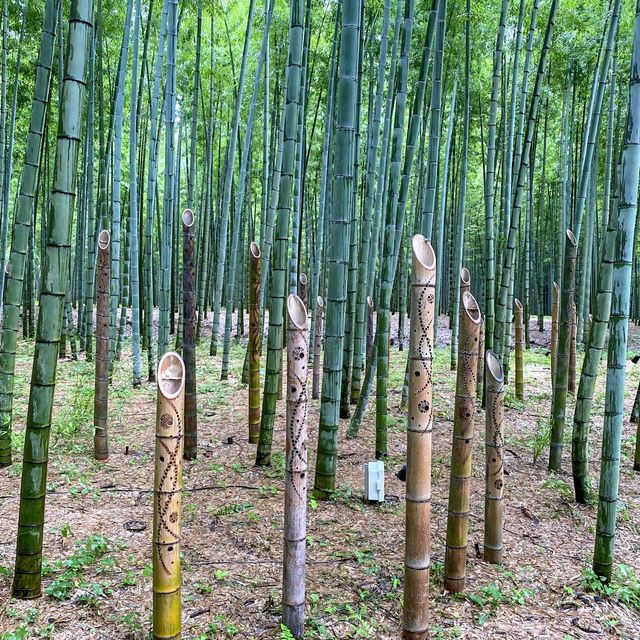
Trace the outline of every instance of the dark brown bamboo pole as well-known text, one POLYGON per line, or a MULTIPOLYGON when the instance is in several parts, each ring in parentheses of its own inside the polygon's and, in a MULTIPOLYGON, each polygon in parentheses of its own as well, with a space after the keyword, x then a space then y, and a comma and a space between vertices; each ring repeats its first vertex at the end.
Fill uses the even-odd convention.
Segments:
POLYGON ((524 396, 523 360, 525 345, 525 338, 523 312, 523 306, 519 299, 514 298, 514 314, 515 336, 515 390, 516 398, 523 401, 524 396))
POLYGON ((370 361, 375 338, 374 323, 374 303, 372 298, 368 295, 367 300, 367 329, 366 352, 366 363, 370 361))
POLYGON ((432 246, 422 235, 415 235, 412 242, 413 254, 412 267, 410 337, 409 356, 409 400, 407 442, 406 493, 406 535, 404 581, 403 636, 404 640, 424 640, 428 635, 429 577, 430 557, 431 465, 433 416, 432 398, 433 394, 432 384, 436 259, 432 246))
POLYGON ((324 305, 324 301, 322 297, 318 295, 316 303, 316 329, 314 337, 313 379, 312 380, 312 398, 317 400, 320 396, 321 376, 320 370, 321 366, 321 352, 323 333, 324 305))
POLYGON ((477 389, 476 391, 478 400, 482 400, 484 392, 484 377, 485 355, 485 324, 484 320, 481 322, 479 338, 478 357, 477 380, 477 389))
POLYGON ((300 273, 298 278, 299 286, 299 296, 305 305, 306 307, 307 301, 307 295, 308 279, 306 273, 300 273))
POLYGON ((107 428, 108 414, 109 362, 109 325, 110 303, 110 234, 108 230, 102 229, 98 237, 98 249, 96 279, 96 319, 95 342, 95 382, 94 405, 94 457, 98 460, 107 460, 109 456, 107 428))
POLYGON ((502 533, 503 529, 503 506, 504 474, 503 455, 504 379, 502 367, 496 355, 491 351, 487 351, 486 358, 485 380, 486 384, 486 412, 485 419, 486 423, 485 444, 485 516, 484 539, 484 560, 494 564, 501 564, 503 553, 502 533))
POLYGON ((462 267, 460 271, 460 293, 461 299, 465 292, 470 292, 471 284, 471 276, 470 271, 466 267, 462 267))
POLYGON ((460 323, 453 439, 444 571, 444 588, 451 592, 461 592, 465 587, 467 538, 472 465, 478 348, 480 326, 482 318, 475 298, 466 291, 462 297, 462 311, 460 323))
POLYGON ((261 252, 260 248, 256 242, 251 242, 249 247, 250 261, 249 306, 249 340, 248 344, 249 358, 248 402, 249 406, 249 442, 257 444, 259 437, 261 413, 260 378, 261 342, 260 338, 261 328, 260 297, 260 272, 261 252))
POLYGON ((181 356, 174 352, 167 352, 160 360, 157 372, 157 396, 154 497, 153 548, 153 636, 155 640, 181 638, 181 573, 180 564, 182 475, 184 402, 185 388, 185 368, 181 356))
POLYGON ((558 333, 559 307, 560 290, 558 285, 555 281, 553 284, 552 300, 551 331, 551 342, 550 346, 551 358, 551 373, 552 387, 555 379, 555 374, 557 367, 558 333))
POLYGON ((282 610, 283 622, 297 640, 304 636, 305 579, 306 531, 307 489, 307 376, 309 327, 306 307, 298 296, 289 295, 287 302, 288 329, 287 334, 287 418, 286 441, 284 529, 283 578, 283 601, 282 610))
POLYGON ((576 358, 577 328, 577 311, 575 302, 572 302, 571 311, 571 326, 570 333, 569 356, 567 392, 575 396, 576 386, 576 358))
POLYGON ((195 218, 192 209, 185 209, 182 216, 183 228, 183 351, 185 371, 185 389, 184 458, 190 460, 197 458, 197 396, 196 373, 196 272, 195 245, 195 218))

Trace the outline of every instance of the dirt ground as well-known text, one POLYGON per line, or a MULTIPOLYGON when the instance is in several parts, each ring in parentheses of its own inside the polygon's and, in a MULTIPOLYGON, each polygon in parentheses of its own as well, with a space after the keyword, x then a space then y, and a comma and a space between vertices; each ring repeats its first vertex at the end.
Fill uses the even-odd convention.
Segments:
MULTIPOLYGON (((515 639, 640 638, 640 610, 624 604, 625 594, 640 601, 640 522, 640 476, 631 470, 636 428, 625 419, 616 558, 619 586, 609 598, 590 590, 588 574, 594 539, 596 508, 573 503, 569 456, 571 423, 568 419, 563 473, 550 477, 546 467, 550 389, 548 330, 539 334, 531 321, 533 346, 525 358, 525 404, 514 399, 512 385, 508 386, 506 400, 505 554, 503 567, 489 566, 478 557, 483 535, 484 485, 484 411, 477 410, 466 594, 452 598, 442 588, 455 375, 449 368, 449 334, 444 317, 440 324, 435 365, 431 601, 432 638, 500 638, 515 639)), ((150 637, 151 599, 151 538, 155 397, 155 386, 149 383, 133 391, 128 351, 116 366, 110 399, 110 459, 102 464, 92 460, 93 364, 61 360, 51 445, 45 533, 45 596, 32 602, 10 599, 17 519, 21 453, 33 343, 20 343, 16 389, 14 466, 0 474, 0 639, 138 639, 150 637)), ((183 637, 191 639, 224 638, 281 638, 279 619, 282 549, 284 402, 279 402, 271 469, 254 468, 255 446, 247 444, 247 388, 239 382, 244 352, 242 345, 233 346, 230 380, 219 381, 220 357, 209 357, 206 335, 198 350, 199 455, 184 466, 183 525, 183 637)), ((393 348, 390 390, 389 455, 386 464, 386 502, 380 506, 363 504, 363 464, 374 457, 374 415, 370 407, 357 439, 346 440, 347 420, 341 423, 336 493, 332 500, 310 504, 308 518, 307 639, 400 637, 404 542, 404 486, 393 473, 402 466, 406 448, 403 415, 399 409, 406 354, 393 348)), ((597 480, 605 378, 597 385, 592 434, 592 475, 597 480)), ((311 401, 309 419, 310 478, 314 472, 319 402, 311 401)), ((627 417, 639 379, 637 366, 628 362, 627 417)), ((630 356, 640 351, 640 331, 632 326, 630 356)), ((572 398, 567 415, 573 417, 572 398)))

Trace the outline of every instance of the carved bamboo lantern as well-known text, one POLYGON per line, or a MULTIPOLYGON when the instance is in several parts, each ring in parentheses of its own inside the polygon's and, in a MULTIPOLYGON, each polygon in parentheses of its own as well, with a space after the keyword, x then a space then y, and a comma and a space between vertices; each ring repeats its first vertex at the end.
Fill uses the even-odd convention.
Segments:
POLYGON ((407 442, 406 492, 406 531, 403 620, 403 638, 410 640, 423 640, 428 634, 429 577, 430 557, 431 466, 433 417, 432 402, 432 378, 434 327, 436 260, 432 245, 420 234, 414 236, 412 243, 413 252, 412 269, 409 362, 409 400, 407 442))
POLYGON ((485 445, 485 517, 484 540, 484 559, 491 563, 502 564, 503 546, 502 538, 503 522, 503 500, 504 478, 503 451, 504 381, 502 366, 493 351, 487 351, 485 380, 486 386, 486 422, 485 445))
POLYGON ((249 304, 249 335, 248 350, 249 372, 248 386, 249 422, 249 443, 257 443, 259 438, 261 414, 260 379, 260 340, 261 324, 260 301, 260 272, 261 252, 260 248, 256 242, 251 242, 249 247, 250 261, 249 304))
POLYGON ((109 457, 107 428, 108 412, 109 364, 109 327, 110 305, 110 231, 102 229, 98 237, 98 250, 96 276, 96 319, 95 342, 95 382, 94 405, 94 457, 98 460, 105 460, 109 457))
POLYGON ((197 457, 197 398, 196 375, 196 267, 195 254, 195 218, 192 209, 185 209, 182 216, 183 230, 183 352, 185 371, 185 383, 184 458, 191 460, 197 457))
POLYGON ((558 285, 555 281, 553 284, 551 316, 551 342, 550 346, 551 356, 551 372, 552 386, 555 379, 555 374, 557 366, 558 334, 559 306, 560 290, 558 285))
POLYGON ((181 638, 181 575, 180 566, 182 467, 184 398, 185 392, 185 368, 181 356, 174 352, 168 352, 160 360, 157 373, 157 399, 154 490, 153 553, 153 639, 181 638))
POLYGON ((462 311, 460 321, 454 424, 448 511, 444 573, 444 588, 453 593, 462 591, 465 585, 467 538, 472 466, 478 349, 480 327, 482 319, 478 305, 474 297, 466 291, 462 297, 462 311))
POLYGON ((477 380, 477 398, 482 401, 484 393, 484 374, 485 352, 485 322, 483 318, 481 324, 479 338, 478 357, 477 380))
POLYGON ((307 487, 307 398, 308 328, 307 310, 299 296, 289 295, 287 302, 288 329, 287 336, 287 417, 286 440, 284 528, 283 585, 283 621, 296 639, 303 638, 304 628, 305 578, 307 487))
POLYGON ((525 340, 523 314, 523 306, 519 299, 514 298, 514 314, 515 336, 515 388, 516 398, 520 400, 524 400, 524 388, 523 365, 523 361, 525 345, 525 340))
POLYGON ((313 349, 314 349, 313 364, 312 389, 312 399, 318 399, 320 395, 321 376, 320 372, 321 358, 321 350, 323 334, 324 306, 324 301, 322 297, 318 295, 316 303, 316 326, 313 349))

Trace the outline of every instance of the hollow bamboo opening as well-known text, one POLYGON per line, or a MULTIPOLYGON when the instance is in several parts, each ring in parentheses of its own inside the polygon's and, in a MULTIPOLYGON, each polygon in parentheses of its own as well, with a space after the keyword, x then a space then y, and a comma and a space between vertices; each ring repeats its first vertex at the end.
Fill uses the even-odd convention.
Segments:
POLYGON ((324 301, 322 297, 321 296, 317 296, 317 298, 316 303, 317 307, 323 308, 324 306, 324 301))
POLYGON ((570 229, 566 229, 566 235, 567 239, 571 244, 575 246, 577 243, 576 237, 570 229))
POLYGON ((107 249, 110 243, 110 233, 108 230, 104 229, 100 231, 98 238, 98 243, 99 249, 103 250, 107 249))
POLYGON ((420 234, 416 234, 413 238, 412 243, 413 252, 415 257, 423 268, 427 270, 431 270, 435 269, 436 263, 436 256, 432 246, 426 239, 425 237, 420 234))
POLYGON ((460 276, 461 284, 464 285, 469 286, 471 281, 471 275, 467 267, 462 267, 460 271, 460 276))
POLYGON ((523 306, 519 299, 515 298, 514 299, 514 305, 517 309, 518 312, 522 312, 523 310, 523 306))
POLYGON ((159 363, 158 368, 158 386, 163 396, 168 399, 174 399, 181 393, 184 383, 184 377, 185 371, 182 359, 176 352, 169 352, 164 354, 159 363))
POLYGON ((307 320, 307 313, 306 308, 301 298, 294 294, 290 294, 287 301, 287 309, 290 320, 296 328, 301 330, 305 328, 307 320))
POLYGON ((500 383, 503 382, 504 376, 502 365, 494 352, 490 350, 487 350, 485 356, 485 365, 488 371, 496 382, 500 383))
POLYGON ((254 241, 253 240, 250 244, 250 249, 251 257, 255 259, 259 259, 261 256, 261 250, 258 244, 254 241))
POLYGON ((182 218, 183 223, 185 227, 190 227, 194 225, 195 219, 193 211, 188 208, 183 211, 182 218))
POLYGON ((463 304, 463 308, 465 312, 468 316, 471 321, 475 324, 480 324, 482 317, 480 311, 479 306, 475 298, 472 294, 468 292, 464 292, 462 299, 463 304))

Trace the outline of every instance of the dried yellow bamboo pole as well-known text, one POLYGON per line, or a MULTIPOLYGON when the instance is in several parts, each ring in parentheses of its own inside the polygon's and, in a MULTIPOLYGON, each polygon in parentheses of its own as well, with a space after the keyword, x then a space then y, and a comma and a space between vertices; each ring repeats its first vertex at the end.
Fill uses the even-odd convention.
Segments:
POLYGON ((109 365, 109 330, 110 300, 110 231, 102 229, 98 237, 98 251, 96 275, 96 319, 95 342, 95 376, 94 409, 94 457, 98 460, 105 460, 109 458, 107 429, 108 413, 109 365))
POLYGON ((551 342, 550 346, 551 356, 551 376, 552 386, 555 379, 555 374, 557 367, 558 334, 559 306, 560 290, 558 285, 555 281, 553 284, 551 318, 551 342))
POLYGON ((576 353, 577 331, 577 310, 575 302, 571 302, 571 318, 569 362, 568 373, 567 392, 575 396, 576 386, 576 353))
POLYGON ((430 557, 431 465, 433 416, 432 399, 433 394, 432 383, 435 297, 436 260, 432 245, 420 234, 414 236, 412 243, 413 252, 411 294, 411 313, 409 359, 409 400, 407 442, 406 492, 406 535, 404 581, 403 636, 404 640, 422 640, 428 636, 429 577, 430 557))
POLYGON ((249 443, 257 443, 259 438, 261 415, 260 372, 260 361, 261 357, 260 350, 261 317, 260 308, 260 273, 261 251, 257 243, 251 242, 249 247, 250 261, 249 306, 249 336, 248 349, 249 371, 248 389, 249 421, 249 443))
POLYGON ((307 401, 308 325, 307 310, 299 296, 289 295, 287 302, 288 329, 287 336, 287 418, 286 441, 284 531, 283 576, 283 599, 282 610, 283 622, 297 640, 303 637, 304 628, 305 579, 307 488, 307 401))
POLYGON ((324 307, 324 301, 322 297, 318 295, 316 303, 316 328, 314 337, 313 354, 314 352, 313 361, 312 394, 312 399, 318 399, 320 395, 321 375, 320 371, 321 363, 321 352, 323 333, 324 307))
POLYGON ((484 559, 495 564, 501 564, 503 552, 502 532, 503 528, 503 500, 504 478, 503 453, 504 381, 502 366, 493 351, 487 351, 485 379, 486 385, 486 421, 485 444, 485 517, 484 540, 484 559))
POLYGON ((180 566, 182 467, 183 447, 184 393, 185 370, 182 358, 176 352, 167 352, 158 364, 154 496, 153 548, 153 636, 155 640, 181 638, 181 575, 180 566))
POLYGON ((460 325, 453 439, 444 571, 444 588, 451 592, 459 592, 465 590, 467 537, 472 466, 478 349, 480 327, 482 319, 478 305, 474 297, 466 291, 462 298, 462 313, 460 319, 460 325))
POLYGON ((515 336, 515 388, 516 398, 520 400, 524 400, 523 356, 524 358, 525 340, 523 310, 523 306, 519 299, 514 298, 514 314, 515 336))

